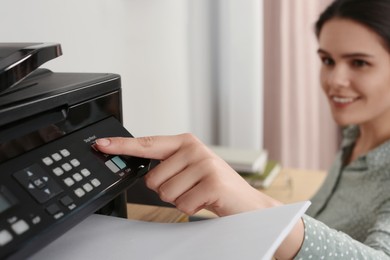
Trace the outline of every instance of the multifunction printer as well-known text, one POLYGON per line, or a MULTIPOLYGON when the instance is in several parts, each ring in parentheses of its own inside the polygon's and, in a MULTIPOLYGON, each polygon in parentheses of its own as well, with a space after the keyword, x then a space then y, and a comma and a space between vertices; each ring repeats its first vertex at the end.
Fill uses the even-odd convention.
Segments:
POLYGON ((60 73, 40 68, 42 64, 62 54, 60 44, 34 43, 0 43, 0 259, 22 259, 31 255, 57 238, 91 214, 96 213, 126 218, 126 190, 148 171, 152 163, 149 159, 103 154, 94 148, 96 138, 114 136, 133 137, 122 125, 121 80, 119 75, 106 73, 60 73))

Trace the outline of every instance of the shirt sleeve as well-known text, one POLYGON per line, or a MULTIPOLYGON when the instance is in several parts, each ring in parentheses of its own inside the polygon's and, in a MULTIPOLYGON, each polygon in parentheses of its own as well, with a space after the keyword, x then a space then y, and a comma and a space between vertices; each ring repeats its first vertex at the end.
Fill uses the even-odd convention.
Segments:
POLYGON ((298 260, 315 259, 390 259, 390 244, 389 221, 390 211, 382 215, 383 212, 379 214, 375 227, 369 231, 369 235, 366 241, 362 243, 354 239, 342 232, 330 228, 325 224, 306 215, 303 216, 303 220, 305 227, 305 237, 300 250, 294 259, 298 260))

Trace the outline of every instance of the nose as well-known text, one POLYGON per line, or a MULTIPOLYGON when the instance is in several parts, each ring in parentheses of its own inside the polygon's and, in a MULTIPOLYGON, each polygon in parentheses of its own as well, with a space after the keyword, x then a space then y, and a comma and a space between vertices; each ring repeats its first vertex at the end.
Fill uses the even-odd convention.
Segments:
POLYGON ((331 69, 326 71, 324 77, 325 77, 325 81, 328 86, 335 88, 343 88, 348 87, 350 86, 350 82, 348 70, 345 67, 341 66, 335 66, 331 69))

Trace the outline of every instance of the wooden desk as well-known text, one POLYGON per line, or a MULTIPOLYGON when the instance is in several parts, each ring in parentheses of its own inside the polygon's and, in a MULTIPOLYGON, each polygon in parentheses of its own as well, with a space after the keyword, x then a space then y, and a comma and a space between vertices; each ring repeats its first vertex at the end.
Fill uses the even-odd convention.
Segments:
POLYGON ((269 188, 261 190, 264 193, 286 204, 310 199, 318 190, 324 180, 326 176, 326 171, 301 170, 291 169, 283 169, 276 178, 269 188))
MULTIPOLYGON (((326 172, 324 171, 301 170, 291 169, 283 169, 276 178, 269 188, 260 190, 262 192, 286 204, 310 199, 320 187, 326 176, 326 172)), ((156 222, 181 222, 189 220, 187 215, 173 208, 169 208, 134 204, 128 204, 128 218, 131 219, 156 222)), ((207 218, 214 217, 216 215, 206 210, 201 210, 195 215, 198 217, 205 217, 207 218)))
POLYGON ((137 204, 128 203, 127 205, 128 219, 140 220, 144 221, 153 222, 169 223, 180 222, 188 221, 188 217, 184 213, 174 208, 163 207, 137 204))

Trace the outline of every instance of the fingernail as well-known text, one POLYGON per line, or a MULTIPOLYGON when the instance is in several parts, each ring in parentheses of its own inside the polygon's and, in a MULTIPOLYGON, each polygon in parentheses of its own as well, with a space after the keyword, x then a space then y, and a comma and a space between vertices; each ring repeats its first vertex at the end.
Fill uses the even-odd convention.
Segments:
POLYGON ((100 138, 102 139, 97 139, 96 142, 97 145, 102 146, 108 146, 110 144, 110 140, 106 138, 100 138))

